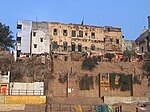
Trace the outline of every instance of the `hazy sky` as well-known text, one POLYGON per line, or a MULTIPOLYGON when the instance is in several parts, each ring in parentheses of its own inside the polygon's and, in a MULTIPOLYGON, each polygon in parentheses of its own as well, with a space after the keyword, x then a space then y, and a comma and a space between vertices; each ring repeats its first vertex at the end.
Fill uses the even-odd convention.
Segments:
POLYGON ((125 39, 136 39, 140 33, 141 33, 145 26, 147 27, 148 6, 148 0, 0 0, 0 22, 5 23, 5 24, 10 26, 12 31, 14 32, 14 36, 15 36, 16 30, 16 24, 17 20, 46 21, 54 22, 71 23, 81 23, 84 15, 84 24, 88 25, 105 26, 111 26, 118 27, 122 28, 123 35, 125 36, 125 39))

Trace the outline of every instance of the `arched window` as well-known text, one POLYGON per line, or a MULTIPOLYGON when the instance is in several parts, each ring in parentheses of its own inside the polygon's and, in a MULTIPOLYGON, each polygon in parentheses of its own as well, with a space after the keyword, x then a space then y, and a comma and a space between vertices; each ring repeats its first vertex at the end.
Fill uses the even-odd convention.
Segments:
POLYGON ((93 43, 91 46, 91 50, 95 50, 95 45, 93 43))
POLYGON ((53 49, 57 49, 58 47, 58 45, 56 41, 53 41, 52 43, 52 47, 53 49))
POLYGON ((82 44, 78 44, 78 52, 82 52, 82 44))
POLYGON ((63 42, 63 47, 64 51, 67 51, 68 43, 67 42, 63 42))
POLYGON ((57 35, 57 31, 58 32, 56 28, 54 29, 53 30, 53 35, 57 35))
POLYGON ((72 51, 75 51, 76 46, 75 43, 72 43, 71 47, 72 51))

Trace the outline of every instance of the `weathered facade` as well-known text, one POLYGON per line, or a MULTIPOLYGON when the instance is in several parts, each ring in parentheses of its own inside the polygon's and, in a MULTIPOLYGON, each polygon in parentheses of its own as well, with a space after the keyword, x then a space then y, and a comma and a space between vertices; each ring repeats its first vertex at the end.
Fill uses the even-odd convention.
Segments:
POLYGON ((19 30, 17 34, 17 50, 19 55, 19 53, 40 54, 45 53, 49 53, 52 51, 55 53, 66 53, 74 51, 80 52, 93 51, 100 52, 102 53, 115 51, 117 52, 121 52, 122 50, 122 40, 123 42, 121 28, 116 28, 109 26, 101 27, 97 26, 93 26, 76 24, 67 24, 52 22, 34 22, 18 21, 17 27, 19 30))
POLYGON ((134 45, 132 44, 136 43, 132 40, 123 40, 122 51, 129 50, 130 51, 134 49, 134 45))
POLYGON ((97 51, 101 52, 108 51, 116 51, 121 52, 122 50, 122 35, 121 30, 120 28, 106 27, 90 26, 86 25, 72 24, 51 23, 49 23, 49 31, 51 39, 51 45, 52 51, 56 51, 60 52, 67 51, 75 51, 79 52, 88 51, 97 51))
POLYGON ((30 51, 31 49, 30 53, 32 54, 36 54, 49 53, 50 51, 50 37, 48 31, 48 24, 44 22, 33 22, 32 25, 32 31, 31 38, 31 42, 30 51))
POLYGON ((148 29, 143 31, 140 35, 136 40, 137 45, 138 43, 139 48, 139 52, 142 53, 146 52, 150 52, 150 16, 148 16, 148 29))

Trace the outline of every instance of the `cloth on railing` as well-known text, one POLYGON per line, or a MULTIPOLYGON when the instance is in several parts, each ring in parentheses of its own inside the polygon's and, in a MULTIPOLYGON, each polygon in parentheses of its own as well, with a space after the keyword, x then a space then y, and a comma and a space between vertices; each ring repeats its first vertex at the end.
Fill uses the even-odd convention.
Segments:
POLYGON ((94 106, 96 111, 97 112, 109 112, 108 107, 107 105, 96 105, 94 106))

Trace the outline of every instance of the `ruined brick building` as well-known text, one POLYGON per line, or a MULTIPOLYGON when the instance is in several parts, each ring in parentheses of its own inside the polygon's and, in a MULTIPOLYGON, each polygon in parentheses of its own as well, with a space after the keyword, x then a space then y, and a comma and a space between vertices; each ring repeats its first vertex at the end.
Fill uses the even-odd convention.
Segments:
POLYGON ((136 40, 136 42, 139 47, 139 52, 142 53, 146 52, 150 52, 150 16, 148 16, 148 29, 144 29, 144 30, 136 40))
POLYGON ((33 54, 49 53, 52 51, 58 53, 68 53, 73 51, 82 52, 92 51, 95 52, 99 52, 102 54, 108 52, 122 52, 122 44, 123 40, 122 35, 121 28, 117 28, 109 26, 102 27, 98 26, 93 26, 77 24, 66 24, 54 22, 36 22, 22 21, 18 21, 17 26, 18 31, 17 34, 17 54, 28 54, 28 55, 33 54))

